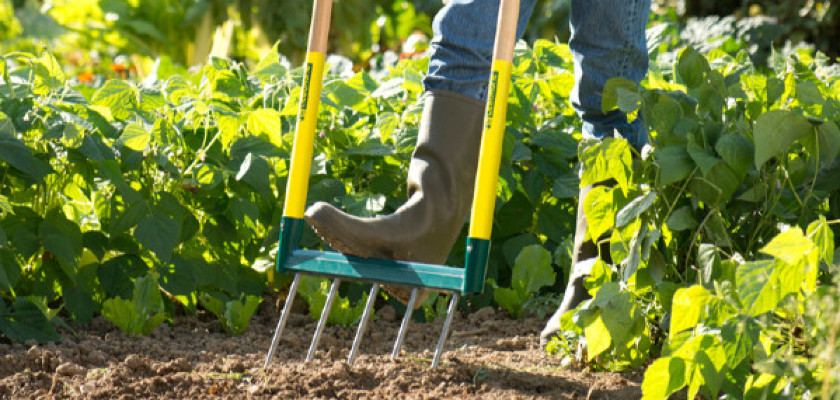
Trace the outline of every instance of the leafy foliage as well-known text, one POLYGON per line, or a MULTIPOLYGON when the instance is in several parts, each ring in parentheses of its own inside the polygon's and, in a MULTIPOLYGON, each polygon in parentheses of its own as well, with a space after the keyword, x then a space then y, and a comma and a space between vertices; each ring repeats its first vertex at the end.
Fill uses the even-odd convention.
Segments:
POLYGON ((515 319, 523 316, 526 304, 542 287, 552 285, 555 281, 556 275, 551 266, 551 254, 540 245, 531 245, 522 249, 516 259, 512 273, 511 282, 511 288, 496 288, 494 292, 494 299, 498 305, 508 310, 515 319))
MULTIPOLYGON (((706 56, 689 47, 672 54, 677 64, 655 63, 641 88, 617 79, 606 86, 603 105, 643 118, 650 130, 650 145, 638 154, 639 160, 626 160, 621 139, 581 144, 582 182, 618 181, 616 188, 597 187, 583 200, 592 236, 609 235, 610 258, 615 264, 596 263, 585 285, 593 298, 561 318, 562 335, 549 348, 592 368, 616 370, 639 366, 653 356, 660 355, 647 369, 643 389, 645 398, 665 398, 685 388, 688 397, 785 398, 809 392, 826 375, 808 367, 811 350, 804 342, 804 304, 815 295, 820 280, 833 276, 834 235, 826 215, 834 215, 830 205, 836 201, 837 186, 829 181, 837 167, 836 127, 838 119, 837 74, 831 73, 824 58, 803 51, 776 63, 771 70, 754 68, 744 51, 711 50, 706 56)), ((669 53, 660 53, 657 58, 664 60, 669 53)))

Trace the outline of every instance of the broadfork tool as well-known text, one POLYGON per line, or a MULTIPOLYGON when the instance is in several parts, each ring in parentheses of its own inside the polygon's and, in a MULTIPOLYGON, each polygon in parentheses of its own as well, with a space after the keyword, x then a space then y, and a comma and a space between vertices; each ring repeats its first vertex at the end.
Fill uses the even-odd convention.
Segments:
POLYGON ((500 4, 478 167, 466 251, 466 259, 464 268, 395 260, 369 259, 331 252, 298 249, 304 222, 303 218, 306 201, 324 69, 332 0, 315 0, 302 85, 302 90, 286 191, 277 258, 277 272, 295 274, 265 362, 266 367, 270 364, 289 316, 302 274, 333 278, 332 284, 306 358, 310 362, 314 356, 339 286, 343 279, 373 283, 347 362, 352 364, 355 358, 381 284, 394 284, 413 287, 391 357, 396 358, 400 351, 417 297, 418 288, 426 288, 451 294, 447 314, 431 365, 432 369, 438 366, 459 296, 482 292, 485 281, 499 169, 503 142, 513 54, 519 10, 519 0, 502 0, 500 4))

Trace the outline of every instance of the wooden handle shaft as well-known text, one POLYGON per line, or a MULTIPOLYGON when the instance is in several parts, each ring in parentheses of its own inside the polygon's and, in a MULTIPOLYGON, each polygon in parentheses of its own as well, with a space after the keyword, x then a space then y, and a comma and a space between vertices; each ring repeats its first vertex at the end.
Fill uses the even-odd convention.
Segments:
POLYGON ((332 5, 333 0, 314 0, 312 19, 309 35, 308 52, 317 52, 325 54, 327 50, 327 41, 329 30, 332 5))
POLYGON ((497 29, 493 57, 494 60, 500 60, 512 62, 514 48, 515 46, 517 25, 519 17, 520 0, 501 0, 499 11, 497 29))

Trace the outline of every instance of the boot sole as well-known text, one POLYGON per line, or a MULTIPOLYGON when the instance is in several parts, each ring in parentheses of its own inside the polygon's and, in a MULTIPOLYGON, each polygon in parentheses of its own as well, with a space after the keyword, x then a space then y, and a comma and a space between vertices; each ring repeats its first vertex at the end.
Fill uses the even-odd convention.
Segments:
MULTIPOLYGON (((318 236, 335 250, 343 254, 364 258, 372 258, 387 259, 390 258, 380 253, 358 248, 349 244, 332 234, 330 230, 313 219, 305 216, 306 220, 318 236)), ((402 286, 383 285, 382 287, 385 291, 403 304, 407 304, 410 300, 411 288, 402 286)), ((416 310, 421 306, 430 293, 429 289, 421 288, 418 293, 414 308, 416 310)))

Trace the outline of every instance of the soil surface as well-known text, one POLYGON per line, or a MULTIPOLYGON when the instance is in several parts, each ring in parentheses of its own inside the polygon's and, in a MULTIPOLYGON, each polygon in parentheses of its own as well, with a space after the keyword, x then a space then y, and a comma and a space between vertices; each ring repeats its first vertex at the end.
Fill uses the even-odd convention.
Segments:
POLYGON ((245 334, 237 337, 228 336, 213 315, 203 314, 177 317, 172 325, 162 324, 148 337, 127 336, 100 316, 90 325, 76 327, 76 335, 64 331, 62 343, 41 345, 0 343, 0 399, 197 399, 201 398, 246 399, 344 398, 437 399, 640 399, 640 374, 595 373, 563 370, 559 358, 546 355, 539 347, 538 336, 544 322, 536 319, 512 320, 502 313, 487 307, 469 315, 456 314, 440 367, 432 371, 429 367, 442 325, 442 317, 432 323, 411 323, 400 358, 389 360, 401 319, 389 305, 378 310, 378 318, 370 323, 355 364, 350 366, 346 362, 356 328, 329 327, 325 330, 314 362, 304 361, 316 323, 308 314, 292 313, 274 360, 266 370, 262 367, 280 311, 271 301, 264 301, 245 334))

